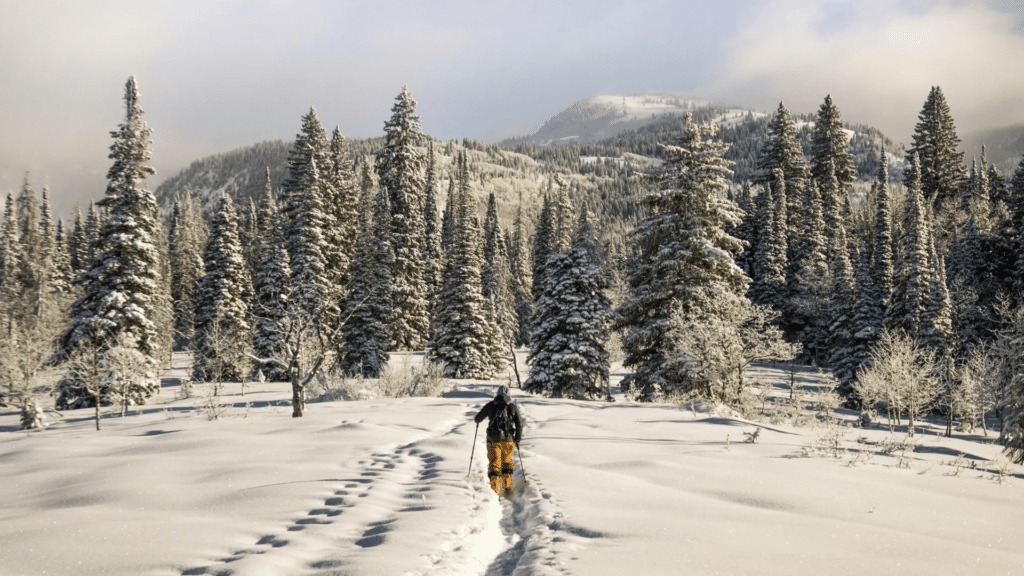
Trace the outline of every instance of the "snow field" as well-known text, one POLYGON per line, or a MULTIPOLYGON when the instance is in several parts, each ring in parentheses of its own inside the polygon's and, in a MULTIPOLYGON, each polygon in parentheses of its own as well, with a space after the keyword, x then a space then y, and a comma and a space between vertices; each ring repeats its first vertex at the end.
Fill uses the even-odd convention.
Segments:
MULTIPOLYGON (((1000 448, 979 434, 936 437, 937 423, 926 422, 900 468, 900 453, 881 449, 894 438, 883 425, 847 431, 840 458, 803 456, 824 429, 754 422, 685 405, 642 405, 618 399, 613 403, 546 399, 512 391, 527 422, 515 473, 525 464, 528 486, 515 500, 499 500, 487 485, 483 429, 467 476, 476 413, 501 382, 460 382, 444 397, 310 403, 303 419, 291 419, 287 384, 256 384, 242 397, 237 383, 226 386, 215 401, 225 406, 221 420, 207 421, 203 389, 190 399, 175 398, 175 386, 167 386, 151 405, 103 420, 103 431, 94 431, 91 411, 70 411, 44 431, 18 432, 17 412, 0 412, 0 574, 267 575, 390 574, 408 575, 647 574, 1024 574, 1024 488, 1019 467, 1012 467, 1008 485, 994 481, 1000 448), (957 470, 949 463, 961 453, 978 467, 957 470), (758 443, 743 443, 744 433, 762 427, 758 443)), ((774 382, 773 400, 788 398, 786 367, 759 366, 750 377, 774 382)), ((796 373, 800 393, 813 392, 820 376, 805 368, 796 373)))

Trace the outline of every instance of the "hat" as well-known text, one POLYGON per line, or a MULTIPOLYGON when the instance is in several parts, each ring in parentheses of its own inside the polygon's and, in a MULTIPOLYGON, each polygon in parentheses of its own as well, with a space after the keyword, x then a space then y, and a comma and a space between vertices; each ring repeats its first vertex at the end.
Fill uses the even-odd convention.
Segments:
POLYGON ((509 389, 506 385, 502 385, 498 387, 498 388, 496 396, 506 395, 509 393, 509 389))

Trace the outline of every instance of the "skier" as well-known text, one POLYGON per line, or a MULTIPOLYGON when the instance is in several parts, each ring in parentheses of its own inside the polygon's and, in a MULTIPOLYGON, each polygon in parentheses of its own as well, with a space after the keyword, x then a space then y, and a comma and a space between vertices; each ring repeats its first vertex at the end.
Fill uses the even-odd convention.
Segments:
POLYGON ((488 474, 491 488, 498 494, 502 495, 501 487, 504 483, 504 497, 511 496, 512 476, 514 470, 513 451, 520 441, 522 434, 522 423, 517 405, 513 404, 507 386, 501 385, 498 389, 496 396, 483 407, 475 417, 475 422, 479 425, 485 418, 489 418, 489 424, 486 431, 487 451, 489 462, 488 474))

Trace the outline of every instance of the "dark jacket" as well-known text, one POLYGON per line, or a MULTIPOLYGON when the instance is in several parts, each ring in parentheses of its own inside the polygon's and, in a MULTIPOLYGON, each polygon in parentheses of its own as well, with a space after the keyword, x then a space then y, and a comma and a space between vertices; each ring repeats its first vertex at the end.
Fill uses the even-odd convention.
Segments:
POLYGON ((490 419, 487 431, 487 442, 506 442, 513 441, 517 443, 521 441, 522 433, 522 421, 517 406, 512 402, 510 395, 498 395, 484 406, 475 417, 475 422, 478 424, 486 418, 490 419), (507 406, 510 411, 515 430, 513 438, 507 434, 503 433, 495 428, 493 416, 497 414, 498 410, 505 409, 507 406))

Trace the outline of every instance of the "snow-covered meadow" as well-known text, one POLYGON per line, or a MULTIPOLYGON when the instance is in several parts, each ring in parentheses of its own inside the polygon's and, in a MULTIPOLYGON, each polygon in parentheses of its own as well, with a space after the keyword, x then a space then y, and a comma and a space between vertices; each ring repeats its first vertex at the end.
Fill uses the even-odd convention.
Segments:
MULTIPOLYGON (((618 396, 614 403, 544 399, 512 390, 527 423, 521 454, 529 485, 518 498, 502 502, 486 485, 482 430, 467 478, 475 428, 471 418, 504 381, 458 382, 442 398, 411 398, 309 403, 304 419, 290 418, 288 385, 280 384, 227 385, 212 402, 200 386, 190 399, 179 398, 176 383, 188 359, 179 355, 159 397, 123 418, 109 412, 96 432, 91 410, 66 412, 46 429, 21 433, 16 411, 0 412, 0 574, 178 575, 201 574, 265 575, 732 574, 782 575, 841 574, 1024 574, 1024 478, 1019 467, 1005 464, 993 436, 955 434, 953 439, 940 437, 938 423, 925 422, 911 451, 892 451, 893 442, 905 439, 882 426, 849 430, 837 458, 820 449, 826 428, 752 422, 726 413, 712 414, 698 407, 636 404, 618 396), (757 443, 743 440, 761 426, 757 443)), ((776 382, 775 396, 788 397, 789 370, 761 365, 751 378, 776 382)), ((797 374, 801 394, 813 391, 818 375, 804 369, 797 374)))

